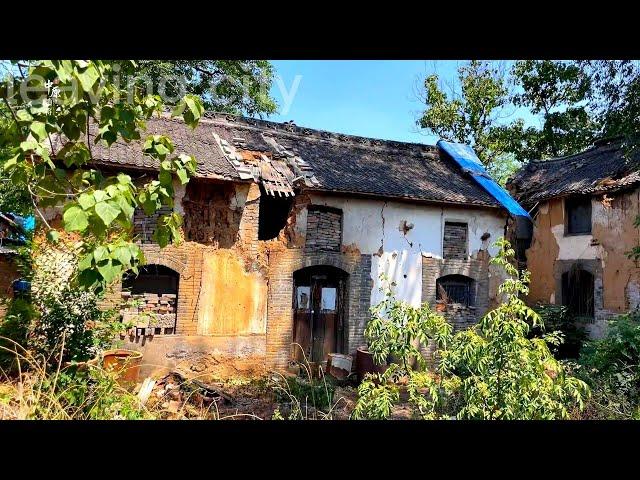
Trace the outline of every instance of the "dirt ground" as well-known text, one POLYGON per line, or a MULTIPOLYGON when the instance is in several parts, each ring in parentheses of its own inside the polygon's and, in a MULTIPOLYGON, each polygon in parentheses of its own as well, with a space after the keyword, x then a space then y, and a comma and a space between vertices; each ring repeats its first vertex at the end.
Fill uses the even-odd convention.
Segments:
POLYGON ((331 404, 316 408, 308 394, 309 381, 298 377, 297 382, 302 386, 300 391, 290 380, 295 376, 268 372, 256 365, 255 360, 211 354, 186 359, 175 367, 172 372, 155 378, 142 379, 133 393, 139 393, 153 383, 144 406, 164 419, 206 419, 251 420, 280 418, 289 419, 327 419, 344 420, 348 419, 357 399, 357 389, 345 384, 339 385, 332 381, 323 387, 323 381, 315 378, 312 384, 321 391, 325 388, 333 392, 331 404))

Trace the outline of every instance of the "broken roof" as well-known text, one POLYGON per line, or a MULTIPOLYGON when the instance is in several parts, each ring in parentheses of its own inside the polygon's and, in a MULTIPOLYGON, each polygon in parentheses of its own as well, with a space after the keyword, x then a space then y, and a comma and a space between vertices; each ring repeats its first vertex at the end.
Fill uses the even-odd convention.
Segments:
MULTIPOLYGON (((271 195, 293 195, 293 186, 303 186, 307 189, 423 201, 500 208, 500 204, 444 153, 435 146, 375 139, 316 130, 297 126, 291 123, 279 123, 224 114, 207 113, 195 130, 191 130, 181 120, 164 116, 147 121, 147 134, 167 134, 175 143, 177 151, 195 156, 198 161, 197 177, 241 181, 260 181, 271 195)), ((145 169, 158 169, 157 162, 143 154, 140 142, 126 143, 120 140, 109 148, 97 145, 93 147, 93 155, 100 163, 115 164, 145 169)))
POLYGON ((602 194, 628 188, 640 182, 640 151, 632 152, 621 138, 600 141, 593 147, 581 153, 553 159, 532 161, 520 169, 513 179, 508 182, 508 189, 515 198, 530 207, 538 202, 574 194, 602 194))

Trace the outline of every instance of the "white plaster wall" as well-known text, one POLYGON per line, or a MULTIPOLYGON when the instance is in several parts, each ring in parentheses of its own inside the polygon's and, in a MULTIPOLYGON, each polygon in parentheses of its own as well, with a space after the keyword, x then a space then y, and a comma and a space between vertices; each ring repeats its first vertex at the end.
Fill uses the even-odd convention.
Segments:
MULTIPOLYGON (((362 199, 311 194, 312 204, 330 206, 343 210, 343 247, 355 244, 362 254, 374 254, 371 274, 374 284, 371 303, 375 306, 381 299, 379 276, 383 273, 398 285, 395 287, 396 297, 418 307, 421 303, 422 281, 422 254, 441 258, 444 221, 457 221, 469 223, 469 250, 472 256, 482 249, 488 249, 492 256, 497 250, 490 245, 504 234, 505 218, 498 210, 457 208, 445 206, 419 205, 402 202, 362 199), (405 236, 399 228, 402 220, 415 225, 405 236), (490 239, 484 243, 480 238, 486 232, 490 233, 490 239)), ((302 218, 298 218, 298 225, 304 225, 302 218)))
POLYGON ((552 227, 552 232, 556 240, 559 247, 558 260, 586 259, 586 260, 602 258, 602 248, 597 245, 590 245, 593 238, 592 234, 584 235, 571 235, 565 236, 565 226, 561 224, 552 227))
MULTIPOLYGON (((606 253, 601 245, 591 245, 594 236, 590 234, 584 235, 565 235, 565 228, 564 224, 552 226, 552 232, 556 240, 559 247, 558 260, 574 260, 583 259, 588 260, 599 259, 606 260, 606 253)), ((622 228, 624 217, 627 213, 622 209, 606 208, 598 197, 592 197, 592 217, 593 227, 597 224, 602 226, 611 231, 622 234, 622 228)), ((549 208, 546 203, 543 208, 549 208)), ((564 203, 562 209, 564 216, 564 203)))

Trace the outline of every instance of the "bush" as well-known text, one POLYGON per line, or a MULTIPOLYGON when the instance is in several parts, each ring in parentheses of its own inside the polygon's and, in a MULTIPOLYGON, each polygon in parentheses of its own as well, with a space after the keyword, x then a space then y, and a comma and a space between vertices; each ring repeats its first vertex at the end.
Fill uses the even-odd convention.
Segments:
POLYGON ((28 344, 35 352, 42 354, 54 363, 60 361, 54 353, 62 355, 62 361, 84 361, 94 357, 101 351, 112 344, 117 333, 123 328, 114 310, 103 310, 98 307, 99 298, 95 293, 71 288, 67 288, 61 292, 60 296, 41 299, 40 306, 40 317, 33 327, 28 344))
MULTIPOLYGON (((425 371, 409 371, 407 387, 410 402, 422 418, 449 418, 454 415, 460 419, 546 419, 569 418, 571 409, 583 407, 583 401, 589 394, 589 388, 583 381, 570 375, 564 367, 550 352, 548 344, 558 345, 558 334, 548 334, 542 337, 529 338, 530 325, 543 329, 541 317, 519 298, 528 293, 529 272, 519 273, 511 263, 514 253, 507 241, 501 238, 496 244, 500 252, 491 262, 502 267, 509 276, 499 287, 499 293, 507 298, 503 303, 485 315, 478 325, 452 335, 428 309, 413 310, 407 306, 400 307, 391 302, 392 311, 400 312, 417 325, 432 323, 437 326, 437 374, 425 371)), ((386 372, 363 382, 359 389, 359 399, 354 413, 356 417, 387 418, 390 412, 390 406, 399 399, 395 386, 389 384, 386 372)), ((396 336, 378 337, 392 344, 396 341, 396 336)), ((370 333, 385 332, 378 328, 370 329, 370 333)), ((415 354, 413 350, 407 349, 408 353, 415 354)))
POLYGON ((31 326, 27 346, 36 353, 44 355, 52 363, 72 361, 84 361, 95 356, 114 341, 115 335, 125 327, 120 321, 115 310, 107 310, 100 308, 101 294, 81 287, 77 282, 78 263, 77 254, 72 245, 68 245, 61 241, 55 247, 45 244, 34 248, 32 284, 32 301, 39 314, 31 326))
POLYGON ((580 353, 579 364, 575 366, 576 373, 590 385, 594 395, 589 405, 588 412, 591 418, 612 419, 640 419, 640 315, 637 311, 629 314, 619 316, 610 321, 605 338, 586 343, 580 353))
POLYGON ((587 334, 586 330, 575 317, 571 315, 567 307, 562 305, 544 304, 538 304, 535 309, 542 320, 543 329, 539 327, 533 327, 531 331, 531 336, 542 336, 544 331, 551 332, 557 331, 561 333, 563 342, 558 345, 552 345, 551 349, 555 356, 560 359, 577 359, 579 355, 580 350, 587 339, 587 334))
POLYGON ((10 300, 6 314, 4 318, 0 318, 0 368, 9 374, 15 372, 15 346, 14 342, 20 345, 26 345, 29 329, 37 315, 37 313, 28 299, 20 298, 10 300))

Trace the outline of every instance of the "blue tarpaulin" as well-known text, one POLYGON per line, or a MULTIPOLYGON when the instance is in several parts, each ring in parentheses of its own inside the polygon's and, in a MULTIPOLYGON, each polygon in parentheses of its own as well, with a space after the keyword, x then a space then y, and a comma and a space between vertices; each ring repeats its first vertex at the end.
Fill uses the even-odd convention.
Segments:
POLYGON ((472 148, 467 145, 439 140, 437 146, 451 156, 456 163, 466 172, 470 174, 477 183, 481 186, 512 214, 518 216, 522 216, 530 219, 531 218, 527 211, 514 199, 510 196, 508 192, 494 181, 488 174, 472 148))

